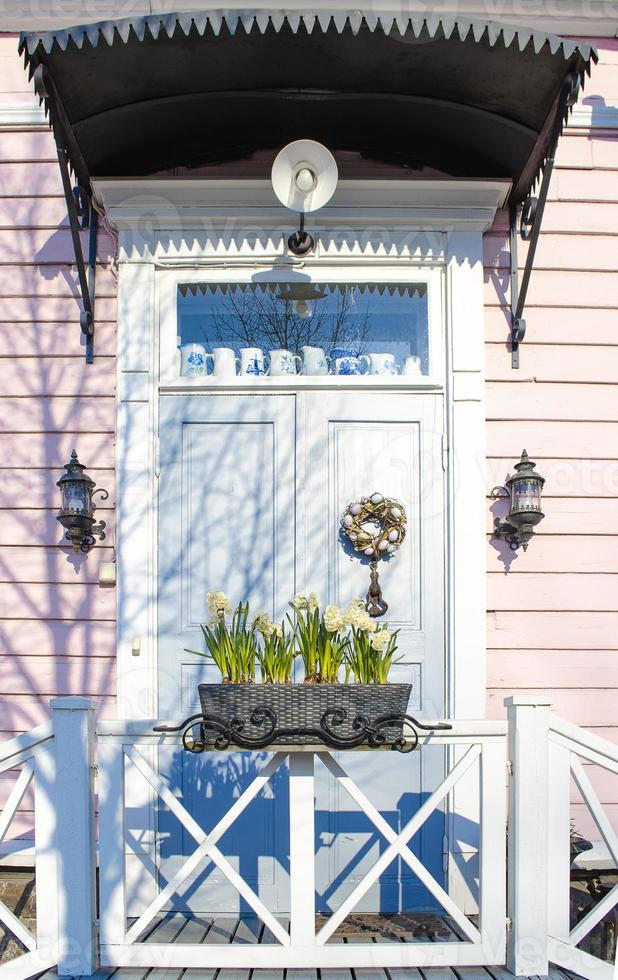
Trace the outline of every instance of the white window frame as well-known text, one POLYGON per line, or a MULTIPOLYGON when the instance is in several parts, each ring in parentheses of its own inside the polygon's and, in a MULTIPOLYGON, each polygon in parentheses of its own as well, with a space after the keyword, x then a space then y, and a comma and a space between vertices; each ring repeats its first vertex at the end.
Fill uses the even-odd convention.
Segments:
MULTIPOLYGON (((326 262, 303 268, 303 273, 312 284, 332 283, 350 285, 361 283, 424 283, 428 288, 428 333, 429 365, 436 369, 429 375, 420 377, 363 375, 343 378, 339 376, 306 376, 245 378, 180 377, 178 352, 176 345, 178 328, 177 291, 180 283, 230 284, 251 282, 255 269, 233 269, 211 268, 181 271, 176 269, 158 272, 156 285, 159 298, 160 360, 160 388, 169 392, 241 390, 261 391, 312 388, 402 388, 435 389, 444 387, 445 379, 443 315, 444 269, 442 263, 403 268, 396 264, 381 266, 373 270, 358 264, 332 266, 326 262)), ((269 273, 269 282, 296 282, 293 268, 261 268, 260 273, 269 273)))

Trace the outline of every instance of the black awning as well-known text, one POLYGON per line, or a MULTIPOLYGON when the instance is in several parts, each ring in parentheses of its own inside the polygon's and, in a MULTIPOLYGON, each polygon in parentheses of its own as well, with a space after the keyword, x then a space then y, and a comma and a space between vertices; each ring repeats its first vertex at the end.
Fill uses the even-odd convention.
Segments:
POLYGON ((559 95, 567 77, 574 72, 582 81, 597 53, 590 46, 538 32, 487 22, 442 17, 418 17, 357 11, 351 12, 217 11, 131 18, 22 37, 21 44, 31 74, 43 64, 53 84, 70 161, 81 184, 96 176, 146 176, 174 168, 241 159, 258 150, 276 150, 297 138, 314 138, 335 151, 355 151, 374 159, 434 169, 459 178, 511 178, 513 203, 524 199, 547 154, 559 95))

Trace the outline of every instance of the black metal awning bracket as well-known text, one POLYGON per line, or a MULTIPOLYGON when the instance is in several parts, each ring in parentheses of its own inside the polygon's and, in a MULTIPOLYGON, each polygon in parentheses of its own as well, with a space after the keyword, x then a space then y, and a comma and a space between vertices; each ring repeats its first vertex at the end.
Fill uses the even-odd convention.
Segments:
POLYGON ((87 171, 79 153, 72 146, 70 154, 66 137, 67 127, 62 123, 66 116, 53 81, 44 65, 39 65, 34 74, 34 83, 36 94, 46 101, 55 142, 66 204, 83 308, 80 314, 80 328, 86 339, 86 363, 93 364, 94 352, 94 310, 98 217, 88 189, 87 171), (81 231, 89 231, 87 262, 82 249, 81 231), (73 186, 69 165, 69 159, 76 165, 77 186, 73 186))
POLYGON ((511 345, 512 369, 519 369, 519 347, 525 336, 526 324, 524 317, 525 306, 550 182, 553 170, 557 145, 568 110, 577 100, 581 82, 579 73, 573 69, 566 77, 558 98, 546 159, 543 167, 538 197, 528 195, 519 209, 516 204, 512 206, 510 212, 510 244, 511 330, 511 345), (520 284, 518 266, 518 236, 529 244, 524 268, 520 284))

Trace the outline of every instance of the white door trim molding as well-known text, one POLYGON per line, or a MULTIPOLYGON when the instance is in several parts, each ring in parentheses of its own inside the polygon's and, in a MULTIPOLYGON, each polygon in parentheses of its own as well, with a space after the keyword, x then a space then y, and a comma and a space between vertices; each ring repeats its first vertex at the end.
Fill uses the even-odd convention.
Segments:
MULTIPOLYGON (((174 263, 217 258, 253 260, 269 256, 287 254, 284 243, 295 226, 295 216, 278 205, 269 180, 258 179, 230 180, 216 179, 117 179, 94 179, 93 186, 96 199, 105 209, 110 222, 120 233, 121 258, 127 261, 159 260, 174 263)), ((321 240, 322 248, 328 250, 325 241, 334 236, 337 243, 353 235, 357 254, 370 254, 374 260, 380 253, 390 260, 410 257, 410 247, 394 250, 397 240, 407 233, 414 236, 417 253, 426 255, 436 248, 435 233, 458 230, 483 232, 491 226, 497 208, 503 207, 512 183, 506 180, 341 180, 329 204, 311 217, 311 230, 321 240), (377 256, 371 246, 375 239, 381 244, 377 256)), ((306 264, 317 260, 307 257, 306 264)))
MULTIPOLYGON (((345 264, 358 266, 360 276, 383 265, 396 266, 398 276, 421 265, 444 268, 446 349, 447 443, 444 462, 448 466, 447 533, 447 701, 449 713, 459 718, 483 717, 485 696, 485 527, 482 231, 490 224, 509 187, 503 182, 409 182, 404 202, 397 182, 343 182, 340 197, 320 220, 323 231, 319 253, 305 265, 313 268, 334 266, 333 252, 343 237, 355 247, 346 249, 345 264), (398 203, 398 220, 390 225, 389 203, 398 203), (340 223, 342 207, 348 213, 340 223)), ((258 227, 256 219, 269 219, 288 235, 292 222, 281 209, 262 210, 268 182, 217 182, 220 196, 217 222, 207 221, 200 235, 186 235, 186 225, 168 227, 170 200, 177 209, 213 208, 207 201, 214 182, 191 181, 155 182, 166 193, 142 195, 136 182, 101 181, 96 185, 99 198, 107 206, 108 217, 119 229, 118 362, 118 709, 120 717, 154 717, 156 704, 157 462, 156 440, 159 382, 159 305, 158 269, 187 266, 190 254, 192 268, 270 263, 283 255, 283 236, 275 242, 264 227, 271 244, 256 257, 255 234, 237 249, 222 231, 227 211, 238 207, 238 220, 258 227), (139 637, 139 656, 133 655, 135 637, 139 637), (136 249, 136 236, 141 235, 141 247, 136 249)))

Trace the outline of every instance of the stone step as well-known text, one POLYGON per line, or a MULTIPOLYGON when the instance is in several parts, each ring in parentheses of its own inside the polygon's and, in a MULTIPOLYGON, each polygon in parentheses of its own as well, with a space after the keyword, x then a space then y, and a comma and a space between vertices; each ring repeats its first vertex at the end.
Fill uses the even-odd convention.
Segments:
POLYGON ((6 870, 0 872, 0 901, 18 916, 35 917, 35 897, 34 876, 28 872, 24 873, 6 870))
MULTIPOLYGON (((36 930, 35 909, 35 897, 34 876, 29 872, 19 872, 4 868, 0 873, 0 901, 23 922, 26 927, 32 932, 36 930)), ((0 922, 0 965, 21 955, 25 951, 0 922)))

